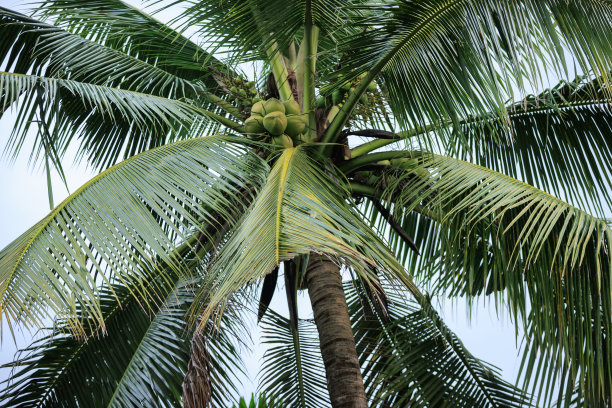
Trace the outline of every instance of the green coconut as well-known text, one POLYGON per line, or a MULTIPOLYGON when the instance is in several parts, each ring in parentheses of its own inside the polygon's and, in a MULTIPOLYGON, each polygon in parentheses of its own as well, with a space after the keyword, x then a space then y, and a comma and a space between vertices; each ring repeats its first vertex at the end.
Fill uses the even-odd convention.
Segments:
POLYGON ((282 135, 274 137, 273 140, 274 144, 279 147, 289 148, 293 147, 293 142, 291 138, 286 134, 282 134, 282 135))
POLYGON ((293 138, 295 138, 303 132, 305 128, 306 124, 306 118, 302 115, 287 115, 287 126, 285 132, 287 134, 293 138))
POLYGON ((247 93, 244 89, 240 89, 239 88, 238 93, 241 97, 245 98, 247 97, 247 93))
POLYGON ((326 104, 326 98, 322 96, 315 101, 315 107, 318 108, 325 108, 326 104))
POLYGON ((368 91, 373 92, 377 90, 377 86, 375 82, 373 81, 369 83, 367 89, 368 91))
POLYGON ((266 130, 272 135, 276 136, 280 135, 284 132, 287 127, 287 118, 284 113, 276 111, 267 114, 263 119, 263 124, 266 130))
POLYGON ((369 101, 368 102, 368 98, 366 94, 365 93, 360 96, 360 103, 366 105, 367 105, 369 101))
POLYGON ((265 129, 263 125, 263 118, 260 116, 249 116, 244 123, 245 132, 251 134, 258 134, 262 133, 266 130, 265 129))
MULTIPOLYGON (((253 105, 251 109, 251 115, 264 116, 264 102, 262 101, 256 101, 253 105)), ((256 99, 258 98, 254 98, 254 100, 256 99)))
POLYGON ((290 100, 284 101, 283 104, 285 108, 285 114, 288 115, 296 115, 301 113, 299 105, 295 100, 291 99, 290 100))
POLYGON ((341 91, 343 90, 337 89, 333 91, 332 96, 332 102, 335 106, 336 105, 342 102, 343 94, 345 94, 341 91))
POLYGON ((279 112, 283 114, 285 114, 285 107, 282 102, 275 98, 270 98, 264 102, 264 113, 265 115, 269 114, 273 112, 279 112))

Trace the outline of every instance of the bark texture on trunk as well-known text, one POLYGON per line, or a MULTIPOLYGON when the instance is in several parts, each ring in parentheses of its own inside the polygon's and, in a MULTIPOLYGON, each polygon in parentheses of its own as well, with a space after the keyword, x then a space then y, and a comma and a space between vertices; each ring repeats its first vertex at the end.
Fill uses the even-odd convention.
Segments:
POLYGON ((319 335, 321 351, 326 371, 327 386, 333 408, 367 408, 367 403, 362 376, 357 354, 340 273, 339 267, 326 257, 312 253, 306 274, 308 290, 319 335))
POLYGON ((191 346, 191 354, 186 375, 183 382, 183 408, 204 408, 212 406, 212 385, 211 374, 212 366, 210 362, 210 356, 207 349, 207 344, 205 336, 197 330, 192 337, 191 346))

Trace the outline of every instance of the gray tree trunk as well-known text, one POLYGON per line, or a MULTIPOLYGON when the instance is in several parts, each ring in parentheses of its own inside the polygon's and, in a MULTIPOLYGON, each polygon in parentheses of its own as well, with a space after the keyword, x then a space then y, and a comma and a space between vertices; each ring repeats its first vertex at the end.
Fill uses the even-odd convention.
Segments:
POLYGON ((367 403, 362 376, 357 354, 340 273, 339 267, 326 257, 312 253, 306 274, 307 285, 315 320, 319 335, 321 351, 326 371, 327 386, 333 408, 367 408, 367 403))

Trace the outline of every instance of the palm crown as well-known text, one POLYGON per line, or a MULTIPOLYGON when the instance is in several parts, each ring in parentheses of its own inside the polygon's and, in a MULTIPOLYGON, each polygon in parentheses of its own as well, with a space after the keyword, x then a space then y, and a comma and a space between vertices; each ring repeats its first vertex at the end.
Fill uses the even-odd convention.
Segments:
POLYGON ((610 406, 612 383, 612 295, 609 223, 603 217, 611 201, 610 74, 612 70, 612 3, 600 0, 473 0, 305 1, 247 0, 177 2, 163 7, 185 6, 170 26, 118 0, 48 0, 31 17, 0 8, 0 48, 5 72, 0 73, 0 114, 16 105, 16 123, 6 148, 18 155, 31 126, 38 130, 31 155, 58 169, 68 146, 77 146, 79 156, 101 172, 0 253, 0 314, 4 323, 40 326, 53 318, 53 329, 21 353, 1 401, 7 406, 223 406, 233 399, 246 314, 257 309, 268 348, 262 374, 262 389, 281 406, 429 406, 501 407, 556 403, 567 406, 610 406), (520 388, 504 382, 491 367, 472 356, 436 313, 429 300, 431 295, 454 295, 470 302, 487 295, 512 316, 525 344, 520 388), (282 270, 290 313, 286 318, 267 308, 282 270), (295 293, 308 289, 315 319, 299 318, 295 293), (252 82, 239 72, 242 63, 255 62, 252 82), (557 86, 526 96, 550 81, 549 77, 564 78, 557 86), (341 282, 341 265, 353 279, 341 282))

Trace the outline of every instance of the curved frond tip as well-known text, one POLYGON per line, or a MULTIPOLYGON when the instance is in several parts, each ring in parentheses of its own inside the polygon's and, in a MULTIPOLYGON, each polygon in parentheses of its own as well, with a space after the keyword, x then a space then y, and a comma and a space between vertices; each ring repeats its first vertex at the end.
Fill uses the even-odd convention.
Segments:
POLYGON ((179 275, 189 274, 172 254, 175 248, 207 223, 222 227, 224 222, 233 222, 239 215, 247 197, 243 189, 245 185, 256 189, 263 183, 262 174, 266 166, 262 160, 222 136, 214 136, 173 143, 133 157, 98 175, 65 200, 46 217, 0 252, 0 318, 10 324, 20 321, 30 324, 40 324, 48 314, 68 317, 76 331, 82 330, 74 312, 78 307, 92 314, 100 325, 104 324, 99 308, 99 283, 118 280, 139 293, 155 293, 156 286, 143 287, 142 280, 152 273, 161 273, 159 265, 163 264, 179 275))

